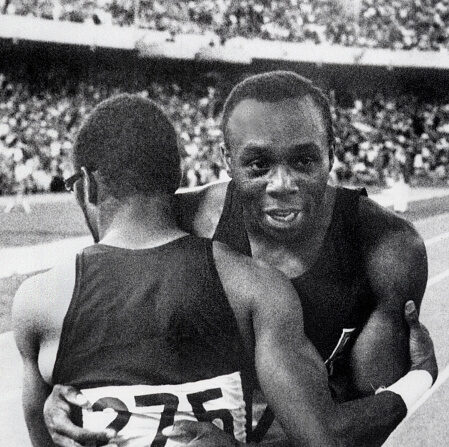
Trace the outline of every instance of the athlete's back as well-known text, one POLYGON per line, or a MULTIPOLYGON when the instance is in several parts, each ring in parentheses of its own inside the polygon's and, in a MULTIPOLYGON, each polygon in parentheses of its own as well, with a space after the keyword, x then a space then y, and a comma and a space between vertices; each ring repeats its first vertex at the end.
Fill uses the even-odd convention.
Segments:
POLYGON ((143 442, 154 445, 164 440, 161 430, 179 418, 206 421, 219 420, 223 428, 241 441, 246 441, 247 423, 250 419, 250 394, 254 375, 250 370, 251 363, 245 352, 235 317, 224 293, 214 265, 211 241, 190 236, 185 236, 164 245, 148 249, 133 250, 98 244, 85 249, 77 258, 76 283, 71 302, 64 320, 52 381, 80 387, 93 406, 93 412, 83 412, 83 426, 95 428, 115 428, 123 439, 136 438, 131 445, 139 445, 143 442), (110 407, 117 412, 116 418, 103 411, 110 407))

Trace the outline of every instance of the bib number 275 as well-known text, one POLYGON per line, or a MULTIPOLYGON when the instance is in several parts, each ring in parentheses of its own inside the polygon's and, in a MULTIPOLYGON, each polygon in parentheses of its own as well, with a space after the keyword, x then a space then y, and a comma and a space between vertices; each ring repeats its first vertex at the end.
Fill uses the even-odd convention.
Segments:
MULTIPOLYGON (((175 394, 165 393, 158 393, 154 394, 150 394, 134 395, 136 409, 146 407, 163 406, 156 435, 150 446, 153 447, 165 447, 168 438, 162 434, 162 430, 167 427, 173 425, 175 415, 178 409, 179 399, 175 394)), ((203 422, 211 422, 216 420, 220 420, 224 431, 234 436, 234 430, 233 417, 230 411, 226 409, 217 409, 207 411, 204 405, 207 402, 224 397, 221 388, 213 388, 206 390, 187 394, 186 397, 191 406, 193 414, 198 421, 203 422)), ((107 428, 111 428, 119 432, 127 425, 132 415, 127 406, 123 401, 115 397, 102 397, 95 402, 92 407, 92 411, 102 411, 109 408, 114 410, 117 413, 115 419, 110 422, 107 428)))

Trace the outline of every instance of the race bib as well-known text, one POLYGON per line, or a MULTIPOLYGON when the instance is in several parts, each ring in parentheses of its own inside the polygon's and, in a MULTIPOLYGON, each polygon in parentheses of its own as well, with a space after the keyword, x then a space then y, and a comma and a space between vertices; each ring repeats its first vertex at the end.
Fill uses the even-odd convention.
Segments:
POLYGON ((81 390, 92 405, 91 410, 82 409, 83 427, 95 430, 114 428, 118 433, 119 445, 130 447, 173 447, 179 444, 162 435, 162 430, 178 420, 204 421, 213 423, 236 438, 239 442, 246 442, 246 411, 240 373, 219 376, 205 380, 176 385, 148 386, 150 385, 110 386, 81 390))

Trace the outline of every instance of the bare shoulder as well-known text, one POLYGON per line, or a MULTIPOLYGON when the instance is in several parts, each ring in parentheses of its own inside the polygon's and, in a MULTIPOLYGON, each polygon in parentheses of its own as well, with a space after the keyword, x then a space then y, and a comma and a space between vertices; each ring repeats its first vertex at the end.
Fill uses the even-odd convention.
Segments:
POLYGON ((179 212, 180 223, 184 230, 195 234, 198 236, 212 238, 223 210, 227 189, 229 182, 219 181, 200 187, 182 191, 182 189, 176 193, 176 201, 179 212))
POLYGON ((407 245, 422 245, 422 238, 416 230, 411 222, 399 216, 395 213, 388 209, 383 207, 367 197, 360 197, 359 216, 360 231, 366 243, 377 243, 385 238, 397 238, 405 241, 407 245))
POLYGON ((289 299, 298 297, 296 292, 288 278, 281 272, 263 261, 254 259, 243 254, 237 252, 225 244, 214 240, 214 257, 218 271, 226 292, 238 295, 240 300, 244 300, 253 304, 263 301, 268 302, 274 305, 289 299))
POLYGON ((20 353, 25 358, 37 358, 39 337, 39 328, 43 319, 44 311, 44 307, 37 297, 41 294, 45 293, 44 280, 46 274, 44 273, 29 278, 23 282, 17 291, 14 298, 12 310, 12 323, 15 340, 20 353))
POLYGON ((44 284, 46 273, 41 273, 26 279, 19 287, 14 297, 12 311, 12 316, 14 327, 18 321, 23 320, 29 323, 34 319, 34 314, 39 311, 41 303, 34 297, 44 290, 45 292, 44 284))
POLYGON ((16 292, 13 303, 12 314, 13 329, 15 334, 16 340, 20 350, 20 342, 28 337, 39 338, 45 330, 51 329, 52 323, 54 316, 62 312, 65 312, 70 302, 75 282, 76 270, 76 254, 70 254, 65 256, 58 265, 52 269, 29 278, 24 281, 16 292))
POLYGON ((414 299, 417 305, 420 305, 427 281, 427 255, 423 239, 416 230, 412 223, 366 198, 361 198, 359 212, 359 237, 367 275, 372 287, 378 298, 401 309, 405 301, 409 299, 414 299))

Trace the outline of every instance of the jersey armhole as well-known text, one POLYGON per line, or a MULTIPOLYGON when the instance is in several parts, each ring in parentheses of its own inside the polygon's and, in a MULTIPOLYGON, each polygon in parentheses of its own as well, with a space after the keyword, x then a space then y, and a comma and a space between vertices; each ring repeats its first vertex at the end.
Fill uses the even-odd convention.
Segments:
POLYGON ((217 269, 213 253, 213 241, 204 238, 205 259, 206 259, 205 277, 208 281, 208 289, 215 300, 220 299, 217 303, 225 313, 230 316, 235 330, 241 338, 236 317, 227 297, 217 269))
POLYGON ((75 282, 71 300, 66 314, 64 318, 60 336, 59 344, 53 369, 52 378, 52 383, 55 384, 62 383, 58 375, 61 361, 63 360, 68 350, 70 350, 71 346, 70 340, 72 339, 71 334, 73 329, 74 311, 80 291, 84 256, 84 250, 79 253, 77 253, 76 258, 75 282))

